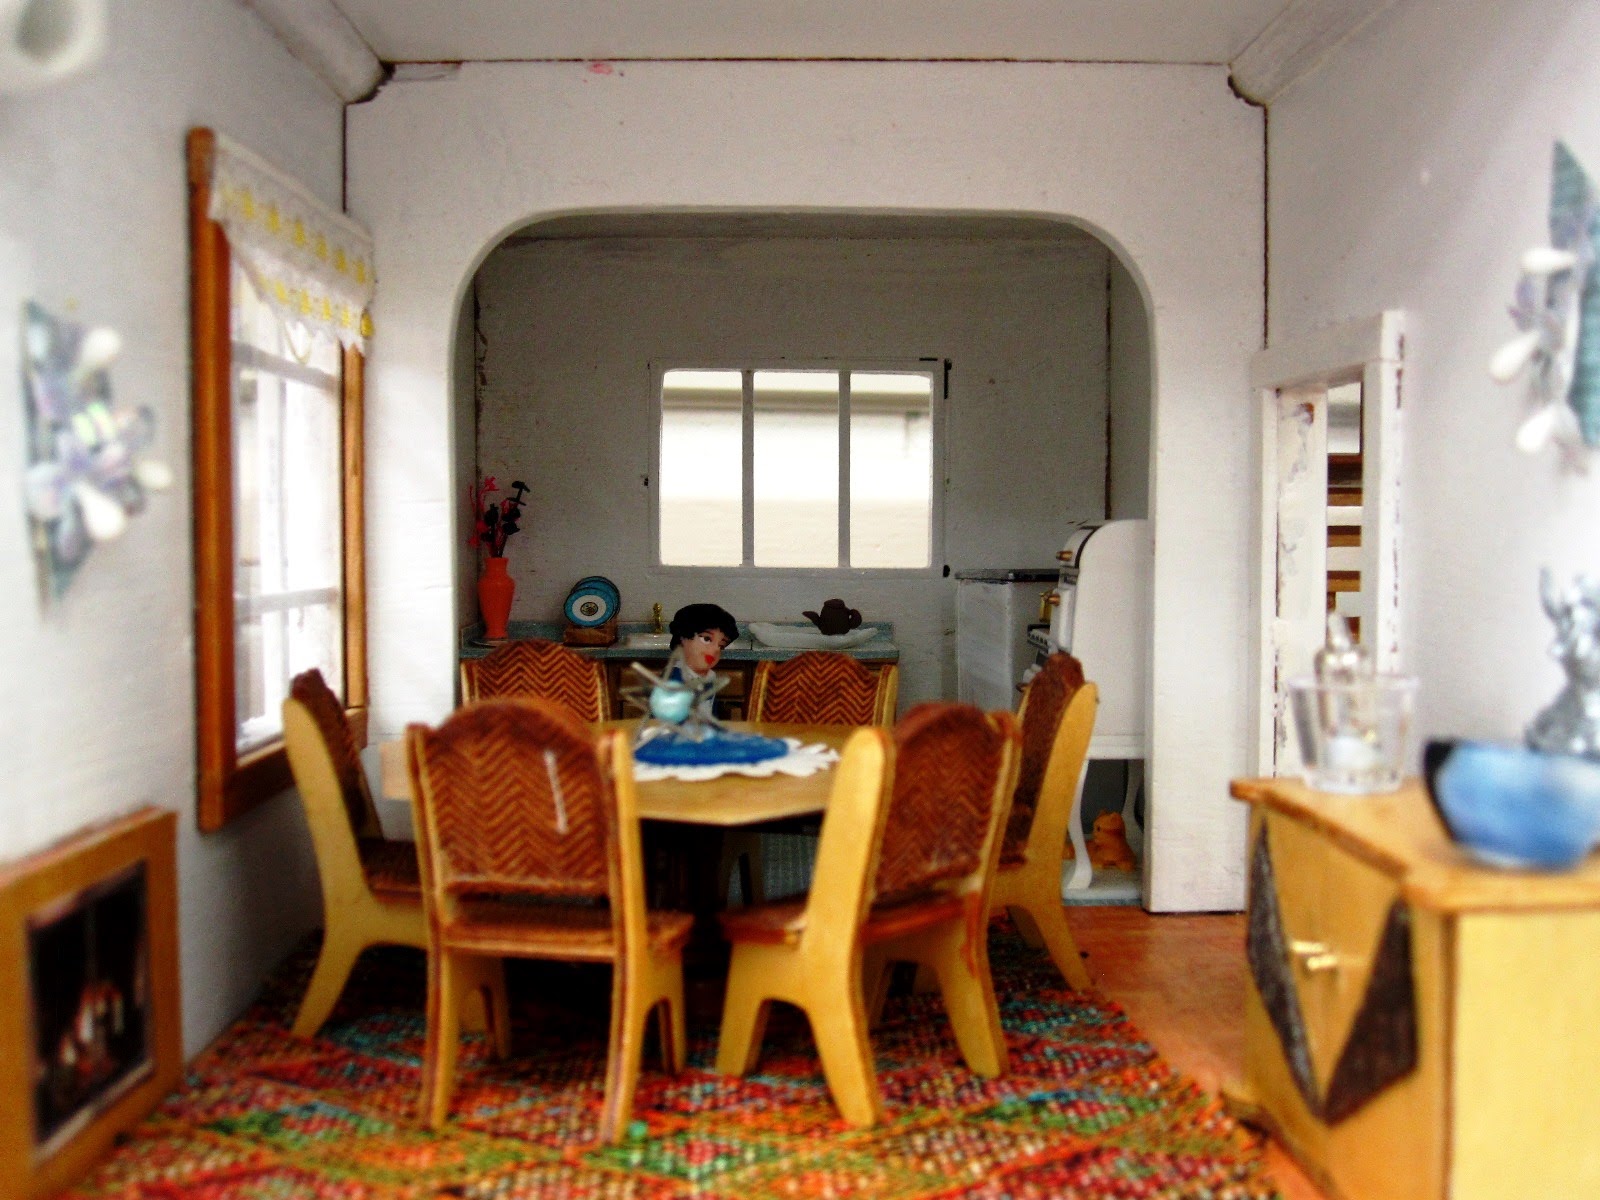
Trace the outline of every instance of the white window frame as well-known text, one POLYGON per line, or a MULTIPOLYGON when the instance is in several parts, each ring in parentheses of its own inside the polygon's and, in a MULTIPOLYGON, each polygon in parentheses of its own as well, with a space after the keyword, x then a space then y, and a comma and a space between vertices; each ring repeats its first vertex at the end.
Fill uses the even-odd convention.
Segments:
POLYGON ((948 485, 944 436, 949 370, 949 359, 931 357, 910 359, 836 358, 808 359, 715 359, 651 360, 648 397, 651 433, 648 478, 650 482, 649 515, 650 559, 653 571, 665 574, 759 575, 763 578, 837 576, 843 574, 861 578, 937 577, 943 574, 945 493, 948 485), (827 567, 763 567, 754 563, 754 414, 753 375, 763 371, 823 371, 840 373, 839 502, 838 561, 827 567), (743 374, 742 562, 735 566, 666 564, 661 561, 660 495, 662 422, 661 397, 665 374, 675 370, 739 371, 743 374), (854 567, 849 564, 850 514, 850 415, 848 373, 926 373, 931 379, 929 563, 919 567, 854 567))

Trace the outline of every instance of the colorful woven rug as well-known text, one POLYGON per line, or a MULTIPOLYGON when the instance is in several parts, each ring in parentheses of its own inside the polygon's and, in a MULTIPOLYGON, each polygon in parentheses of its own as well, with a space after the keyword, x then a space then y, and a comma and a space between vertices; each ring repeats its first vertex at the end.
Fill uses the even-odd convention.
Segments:
POLYGON ((525 1197, 732 1200, 849 1196, 920 1200, 936 1197, 1259 1200, 1275 1196, 1256 1139, 1159 1058, 1117 1008, 1098 996, 1066 990, 1050 962, 997 922, 991 941, 1011 1071, 998 1081, 975 1077, 962 1065, 937 995, 892 997, 872 1041, 889 1119, 876 1129, 852 1129, 837 1119, 802 1015, 775 1005, 758 1074, 738 1080, 713 1073, 716 1026, 691 1027, 690 1069, 668 1078, 648 1043, 629 1139, 611 1148, 593 1144, 603 1084, 610 976, 605 968, 518 964, 508 974, 513 1006, 514 1055, 501 1063, 488 1058, 481 1038, 466 1039, 449 1125, 431 1133, 415 1119, 424 1031, 424 958, 416 951, 386 948, 364 954, 333 1018, 316 1039, 294 1038, 287 1029, 310 970, 314 944, 291 957, 249 1012, 192 1066, 185 1083, 71 1196, 101 1200, 390 1200, 525 1197))

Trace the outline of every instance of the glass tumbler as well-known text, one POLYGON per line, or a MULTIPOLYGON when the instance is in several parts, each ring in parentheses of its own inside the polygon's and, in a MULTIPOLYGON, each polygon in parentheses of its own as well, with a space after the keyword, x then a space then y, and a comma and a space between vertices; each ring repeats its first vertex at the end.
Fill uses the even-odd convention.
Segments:
POLYGON ((1399 788, 1410 760, 1416 678, 1409 676, 1381 674, 1348 682, 1328 683, 1309 676, 1288 681, 1287 688, 1306 781, 1312 787, 1325 792, 1360 794, 1392 792, 1399 788))

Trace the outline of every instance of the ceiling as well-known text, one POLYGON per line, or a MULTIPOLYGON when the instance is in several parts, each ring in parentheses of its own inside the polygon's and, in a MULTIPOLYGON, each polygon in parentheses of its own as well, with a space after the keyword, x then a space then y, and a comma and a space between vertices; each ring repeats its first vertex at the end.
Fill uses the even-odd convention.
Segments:
POLYGON ((1202 64, 1228 67, 1232 87, 1244 98, 1264 106, 1317 67, 1326 55, 1397 0, 244 0, 346 103, 369 100, 388 78, 424 77, 442 64, 491 61, 746 60, 956 60, 1202 64))
POLYGON ((333 0, 376 57, 386 63, 442 61, 676 59, 1001 59, 1230 64, 1284 10, 1306 6, 1306 0, 983 0, 467 0, 333 0))

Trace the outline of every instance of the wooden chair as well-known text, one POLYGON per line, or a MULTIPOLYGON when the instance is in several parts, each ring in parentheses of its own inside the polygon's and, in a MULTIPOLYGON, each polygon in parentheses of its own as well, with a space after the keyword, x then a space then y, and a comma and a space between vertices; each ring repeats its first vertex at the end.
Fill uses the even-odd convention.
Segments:
POLYGON ((718 1072, 743 1075, 755 1067, 771 1001, 783 1000, 806 1011, 831 1092, 844 1119, 852 1125, 873 1124, 883 1115, 868 1033, 869 997, 880 995, 890 962, 908 959, 934 968, 958 1044, 971 1070, 991 1078, 1005 1071, 1006 1053, 988 965, 985 915, 1005 817, 1013 788, 1020 732, 1010 713, 984 714, 972 706, 932 703, 916 706, 891 732, 878 727, 860 730, 845 746, 823 827, 810 895, 726 913, 721 922, 733 948, 716 1064, 718 1072))
POLYGON ((1022 732, 1021 762, 991 898, 991 911, 1008 910, 1025 940, 1034 947, 1044 945, 1068 985, 1087 990, 1091 982, 1065 917, 1061 888, 1068 827, 1082 780, 1098 704, 1097 686, 1085 680, 1080 662, 1069 654, 1051 654, 1026 689, 1019 714, 1022 732))
POLYGON ((757 664, 752 678, 749 717, 755 721, 850 725, 890 725, 894 722, 898 688, 898 667, 894 662, 868 664, 844 654, 830 651, 806 651, 786 660, 763 660, 757 664))
POLYGON ((499 646, 481 659, 464 659, 460 664, 463 704, 469 704, 479 700, 510 697, 550 699, 565 706, 584 721, 599 722, 612 716, 603 663, 597 659, 578 653, 558 643, 541 639, 518 639, 499 646))
POLYGON ((465 706, 434 730, 414 724, 407 733, 430 948, 427 1032, 421 1112, 434 1128, 447 1116, 458 1054, 458 1012, 462 996, 482 983, 481 963, 511 956, 613 964, 608 1072, 598 1139, 613 1143, 624 1133, 632 1110, 647 1016, 656 1011, 666 1070, 679 1070, 686 1047, 682 955, 693 919, 685 913, 647 911, 632 761, 625 733, 614 731, 597 737, 565 708, 552 701, 506 699, 465 706))
MULTIPOLYGON (((752 721, 789 722, 804 724, 869 725, 889 726, 894 723, 898 689, 898 669, 895 663, 866 663, 839 652, 807 651, 786 660, 763 660, 757 664, 752 678, 749 715, 752 721)), ((761 833, 750 831, 733 831, 726 834, 719 874, 725 896, 734 869, 739 871, 742 895, 746 903, 764 898, 765 886, 761 833)), ((815 836, 819 826, 813 819, 793 823, 785 832, 815 836)))
POLYGON ((385 840, 342 705, 315 668, 295 677, 282 707, 286 752, 309 826, 323 895, 324 933, 318 960, 291 1029, 298 1036, 313 1036, 329 1016, 361 951, 375 943, 427 947, 416 850, 411 842, 385 840))

